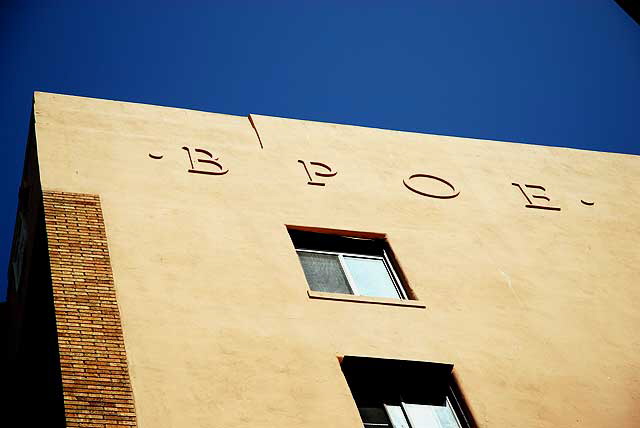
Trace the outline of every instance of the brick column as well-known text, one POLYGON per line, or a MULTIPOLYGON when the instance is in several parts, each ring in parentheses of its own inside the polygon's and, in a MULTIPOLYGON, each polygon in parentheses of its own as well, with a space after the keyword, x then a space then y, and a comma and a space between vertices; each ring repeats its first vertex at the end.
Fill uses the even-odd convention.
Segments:
POLYGON ((44 208, 52 281, 66 422, 66 427, 113 427, 136 426, 136 418, 122 331, 99 196, 55 191, 43 191, 44 208))

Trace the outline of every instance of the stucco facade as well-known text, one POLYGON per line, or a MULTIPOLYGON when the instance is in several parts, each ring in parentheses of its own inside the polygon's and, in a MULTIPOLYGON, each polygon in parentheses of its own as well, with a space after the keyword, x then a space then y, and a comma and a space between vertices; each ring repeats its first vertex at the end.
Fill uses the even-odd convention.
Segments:
MULTIPOLYGON (((481 427, 632 427, 640 425, 640 287, 640 189, 640 158, 636 156, 402 132, 253 115, 242 117, 44 93, 35 93, 31 160, 26 163, 25 175, 36 173, 38 191, 32 200, 45 198, 43 217, 49 253, 53 237, 64 240, 67 233, 55 227, 57 202, 46 206, 46 195, 76 194, 98 199, 108 251, 107 268, 119 312, 124 362, 135 425, 145 428, 191 427, 359 427, 363 424, 340 366, 340 357, 347 355, 452 364, 456 382, 467 405, 471 423, 481 427), (327 295, 310 291, 287 227, 386 239, 412 300, 327 295)), ((63 313, 55 292, 71 284, 76 290, 93 277, 78 282, 52 279, 55 319, 59 324, 63 313)), ((64 275, 65 256, 47 261, 64 275)), ((93 425, 79 418, 74 426, 111 426, 98 417, 93 425)), ((24 283, 9 292, 10 301, 32 285, 24 283)), ((79 336, 95 322, 74 329, 79 336)))

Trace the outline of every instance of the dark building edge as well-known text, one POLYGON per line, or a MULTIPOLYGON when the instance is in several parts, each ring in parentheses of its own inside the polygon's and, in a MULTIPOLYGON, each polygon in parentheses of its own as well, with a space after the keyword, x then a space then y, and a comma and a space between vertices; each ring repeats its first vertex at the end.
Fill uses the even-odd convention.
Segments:
POLYGON ((22 177, 18 197, 18 203, 11 255, 8 265, 6 300, 0 307, 0 337, 2 341, 2 364, 5 375, 2 383, 2 413, 0 425, 29 427, 34 426, 65 427, 64 404, 62 392, 62 383, 51 275, 45 224, 43 200, 37 155, 34 114, 32 110, 22 177), (16 269, 17 260, 21 260, 19 275, 16 269))
POLYGON ((618 5, 638 24, 640 25, 640 2, 637 0, 615 0, 618 5))

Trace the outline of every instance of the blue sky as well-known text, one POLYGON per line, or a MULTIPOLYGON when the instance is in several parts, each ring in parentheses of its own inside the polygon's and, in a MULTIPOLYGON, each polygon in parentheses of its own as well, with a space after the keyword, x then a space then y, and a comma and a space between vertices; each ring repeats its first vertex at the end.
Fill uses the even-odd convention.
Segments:
POLYGON ((261 114, 410 131, 635 154, 640 154, 640 27, 612 0, 466 0, 298 2, 272 1, 175 1, 48 1, 5 0, 0 5, 0 237, 0 301, 3 297, 32 98, 34 90, 179 107, 238 115, 261 114))

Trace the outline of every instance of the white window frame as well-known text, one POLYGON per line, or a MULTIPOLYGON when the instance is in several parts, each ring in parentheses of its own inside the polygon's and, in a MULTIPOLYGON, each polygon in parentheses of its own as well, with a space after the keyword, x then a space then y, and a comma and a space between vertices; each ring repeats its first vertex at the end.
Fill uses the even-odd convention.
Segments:
MULTIPOLYGON (((373 428, 377 427, 386 428, 426 428, 422 425, 417 424, 415 420, 412 419, 406 406, 413 404, 402 401, 398 404, 391 405, 389 404, 383 404, 383 408, 386 414, 389 423, 381 423, 363 422, 363 428, 373 428), (397 420, 392 414, 391 409, 397 409, 400 411, 396 414, 401 417, 401 420, 397 420), (400 422, 400 425, 393 422, 400 422)), ((465 424, 462 424, 460 418, 451 403, 449 396, 447 394, 445 405, 453 417, 458 427, 461 428, 468 427, 468 421, 464 420, 465 424)), ((438 427, 431 425, 427 428, 442 428, 442 426, 434 414, 433 418, 438 427)))
POLYGON ((344 260, 344 256, 367 259, 381 260, 390 277, 399 299, 406 300, 408 299, 406 292, 399 278, 393 268, 390 260, 385 249, 381 256, 342 252, 309 249, 305 248, 296 248, 297 253, 302 252, 332 255, 338 256, 340 266, 347 280, 348 285, 352 292, 352 295, 371 297, 376 297, 361 294, 344 260))
MULTIPOLYGON (((409 428, 422 428, 414 422, 410 416, 408 410, 406 409, 406 405, 411 403, 400 402, 400 406, 401 408, 409 428)), ((445 406, 453 416, 455 421, 460 428, 465 427, 461 423, 457 413, 451 404, 449 395, 446 395, 446 401, 445 406)), ((439 428, 442 428, 442 426, 436 418, 436 422, 439 426, 439 428)), ((385 410, 388 413, 386 404, 385 406, 385 410)))

